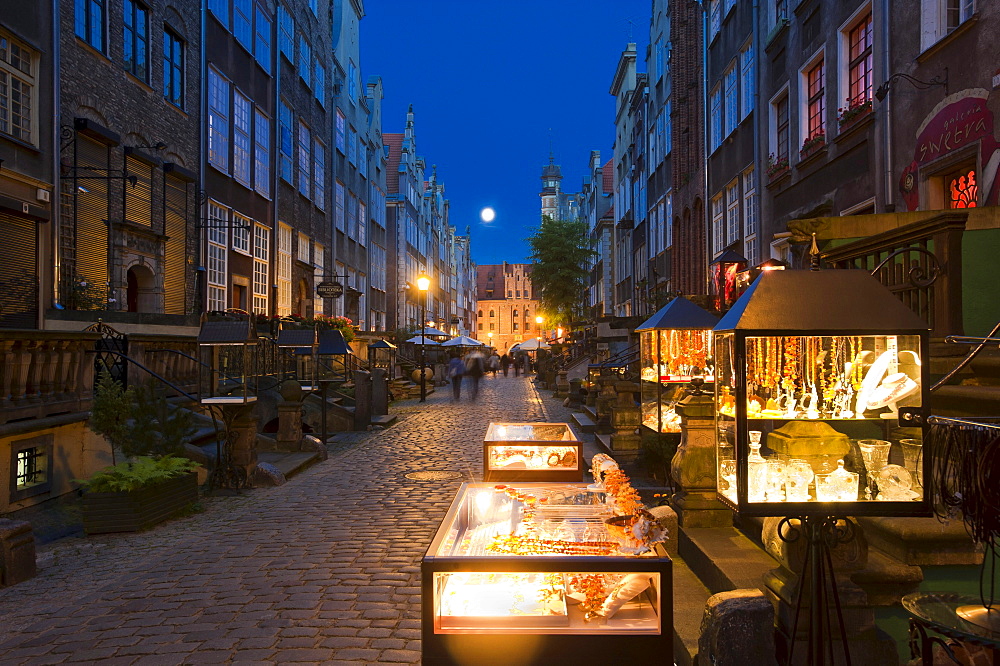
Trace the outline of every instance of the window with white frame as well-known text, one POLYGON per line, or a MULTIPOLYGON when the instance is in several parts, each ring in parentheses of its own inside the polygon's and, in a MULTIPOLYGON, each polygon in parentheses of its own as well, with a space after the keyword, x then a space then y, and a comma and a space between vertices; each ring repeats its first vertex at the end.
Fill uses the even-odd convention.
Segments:
POLYGON ((251 257, 251 237, 253 222, 250 218, 233 211, 232 247, 236 251, 251 257))
POLYGON ((346 153, 346 116, 337 108, 335 119, 335 125, 336 147, 342 155, 346 153))
POLYGON ((270 229, 258 224, 254 224, 254 249, 253 254, 254 258, 253 273, 253 312, 259 314, 267 314, 268 310, 269 262, 269 251, 270 229))
POLYGON ((977 0, 921 0, 921 48, 925 50, 939 40, 952 32, 976 13, 977 0))
MULTIPOLYGON (((325 263, 325 252, 324 245, 320 243, 314 243, 313 250, 313 275, 314 285, 322 281, 326 274, 325 263)), ((316 299, 314 308, 317 314, 325 311, 324 302, 320 299, 316 299)))
POLYGON ((363 135, 359 133, 357 142, 358 144, 357 148, 358 154, 357 158, 358 162, 359 173, 363 178, 367 178, 367 167, 368 153, 367 148, 364 142, 363 135))
POLYGON ((0 134, 34 145, 37 139, 34 129, 35 123, 36 73, 37 53, 5 32, 0 31, 0 134))
POLYGON ((270 18, 259 6, 255 8, 255 38, 253 51, 255 59, 261 66, 265 72, 271 73, 271 35, 272 23, 270 18))
POLYGON ((254 185, 257 192, 266 197, 270 197, 270 120, 260 109, 256 109, 254 130, 255 142, 255 166, 254 185))
POLYGON ((209 163, 227 174, 229 170, 229 120, 230 98, 230 83, 215 70, 210 67, 208 78, 208 141, 209 163))
POLYGON ((348 160, 351 165, 356 165, 357 153, 357 147, 356 132, 353 127, 349 126, 346 139, 347 147, 347 154, 348 160))
POLYGON ((847 69, 848 91, 846 100, 847 106, 846 111, 864 106, 872 101, 873 85, 872 77, 873 71, 873 35, 872 14, 870 10, 846 31, 847 43, 847 69))
POLYGON ((325 210, 326 203, 325 196, 325 145, 317 139, 314 139, 313 146, 313 200, 316 206, 321 210, 325 210))
POLYGON ((739 179, 737 178, 730 183, 726 189, 726 200, 727 208, 726 212, 727 244, 730 244, 740 239, 740 218, 739 214, 740 204, 740 196, 739 179))
POLYGON ((233 177, 239 182, 249 187, 251 186, 251 128, 252 106, 250 100, 238 91, 234 89, 233 103, 233 177))
POLYGON ((355 102, 357 101, 358 93, 358 81, 357 68, 353 61, 349 61, 348 66, 348 79, 347 83, 348 87, 348 94, 351 100, 355 102))
POLYGON ((721 87, 717 87, 711 92, 710 103, 710 153, 718 148, 721 143, 722 127, 722 98, 721 87))
POLYGON ((293 115, 290 106, 282 99, 279 108, 279 173, 282 178, 291 185, 293 182, 293 148, 294 140, 292 127, 293 115))
POLYGON ((233 0, 233 34, 241 45, 249 52, 253 53, 254 40, 252 27, 253 13, 253 0, 233 0))
MULTIPOLYGON (((207 254, 208 310, 213 311, 226 310, 227 272, 227 227, 206 227, 207 247, 207 254)), ((212 201, 208 202, 208 218, 210 222, 215 223, 222 221, 228 221, 229 210, 212 201)))
POLYGON ((337 230, 345 231, 345 189, 343 183, 336 181, 335 184, 335 226, 337 230))
POLYGON ((725 131, 726 136, 732 133, 736 128, 739 117, 739 105, 738 84, 739 70, 738 63, 734 60, 730 67, 724 74, 725 98, 725 109, 724 113, 725 131))
POLYGON ((297 240, 297 253, 296 257, 298 261, 308 264, 310 263, 311 241, 308 235, 299 232, 297 240))
POLYGON ((292 298, 292 250, 291 246, 292 240, 292 228, 284 223, 278 222, 276 281, 278 286, 277 299, 277 315, 284 316, 292 314, 291 310, 292 298))
POLYGON ((293 17, 283 5, 279 5, 278 10, 278 43, 281 54, 285 56, 290 63, 295 64, 294 40, 295 30, 293 17))
POLYGON ((712 235, 713 253, 718 254, 722 252, 725 246, 724 207, 723 195, 719 194, 711 200, 712 224, 712 235))
POLYGON ((772 119, 774 129, 772 149, 774 157, 773 164, 778 165, 782 164, 789 165, 791 133, 790 135, 789 95, 786 89, 772 104, 772 119))
POLYGON ((739 59, 741 74, 741 118, 747 117, 754 107, 755 83, 755 66, 752 40, 741 50, 739 59))
POLYGON ((307 198, 311 196, 311 157, 310 153, 311 147, 311 135, 310 130, 306 124, 300 121, 298 127, 298 188, 300 193, 307 198))
POLYGON ((806 119, 804 140, 825 136, 825 62, 822 55, 803 71, 804 96, 803 105, 806 119))
POLYGON ((360 246, 365 246, 367 243, 367 227, 368 223, 367 214, 367 205, 359 199, 358 204, 358 233, 356 239, 360 246))
POLYGON ((662 214, 665 231, 664 247, 669 248, 673 245, 673 220, 672 197, 672 192, 668 191, 665 197, 665 202, 660 206, 666 206, 662 209, 662 214))
POLYGON ((371 248, 370 262, 371 280, 370 284, 373 289, 382 291, 386 291, 386 249, 374 243, 371 248))
POLYGON ((357 239, 357 221, 356 214, 357 198, 352 192, 348 192, 347 196, 346 217, 346 233, 349 238, 357 239))
POLYGON ((306 83, 307 87, 311 87, 311 77, 312 63, 311 48, 304 35, 300 34, 299 37, 299 67, 298 67, 300 78, 306 83))
POLYGON ((751 167, 742 173, 743 189, 743 197, 744 243, 745 255, 752 266, 759 262, 756 252, 758 232, 757 197, 754 168, 751 167), (753 254, 750 253, 753 247, 753 254))

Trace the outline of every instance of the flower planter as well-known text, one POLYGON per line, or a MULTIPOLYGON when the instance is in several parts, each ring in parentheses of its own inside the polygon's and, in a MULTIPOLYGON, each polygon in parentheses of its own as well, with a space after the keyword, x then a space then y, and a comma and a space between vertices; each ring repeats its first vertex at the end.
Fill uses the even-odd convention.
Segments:
POLYGON ((192 472, 148 487, 126 492, 86 492, 82 499, 84 531, 88 534, 95 534, 119 532, 133 532, 147 529, 173 516, 198 499, 197 473, 192 472))
POLYGON ((816 154, 825 149, 827 143, 822 142, 800 150, 799 157, 800 162, 806 160, 816 154))
POLYGON ((778 181, 790 173, 791 170, 789 166, 786 166, 782 168, 772 172, 768 176, 768 184, 773 183, 778 181))
POLYGON ((872 115, 873 111, 870 105, 867 109, 844 120, 839 121, 838 128, 839 135, 847 132, 857 125, 861 123, 872 115))

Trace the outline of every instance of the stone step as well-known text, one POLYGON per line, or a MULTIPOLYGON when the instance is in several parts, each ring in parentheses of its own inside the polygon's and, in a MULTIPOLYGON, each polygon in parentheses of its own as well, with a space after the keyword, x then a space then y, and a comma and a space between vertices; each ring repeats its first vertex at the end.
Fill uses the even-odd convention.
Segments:
POLYGON ((397 420, 397 416, 393 414, 388 415, 380 415, 372 416, 371 420, 371 424, 380 426, 387 428, 394 424, 397 420))
POLYGON ((581 412, 575 412, 570 415, 572 420, 584 433, 590 433, 594 432, 596 425, 594 421, 586 414, 581 412))
POLYGON ((698 641, 700 634, 700 626, 706 603, 711 594, 681 558, 674 558, 672 563, 673 575, 673 659, 676 666, 691 666, 695 663, 698 650, 698 641))
POLYGON ((316 451, 299 452, 262 451, 258 453, 258 462, 266 462, 273 465, 282 472, 286 479, 289 479, 303 471, 313 464, 320 460, 320 453, 316 451))
POLYGON ((679 548, 680 556, 712 594, 724 591, 755 588, 764 591, 764 575, 779 564, 757 544, 733 527, 699 528, 681 528, 679 536, 679 548))
POLYGON ((949 416, 1000 416, 1000 386, 946 385, 932 393, 930 402, 932 413, 936 415, 949 416))
POLYGON ((583 405, 583 411, 595 424, 598 420, 597 413, 595 407, 587 405, 583 405))
POLYGON ((603 452, 613 457, 615 456, 611 443, 611 434, 605 434, 595 433, 595 442, 602 451, 603 452))

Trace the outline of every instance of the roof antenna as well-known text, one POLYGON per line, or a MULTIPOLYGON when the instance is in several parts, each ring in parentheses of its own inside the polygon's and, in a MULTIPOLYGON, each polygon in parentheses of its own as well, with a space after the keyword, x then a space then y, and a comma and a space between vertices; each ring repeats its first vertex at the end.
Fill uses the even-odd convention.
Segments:
POLYGON ((812 243, 809 251, 810 255, 810 271, 820 271, 820 252, 817 243, 816 232, 812 233, 812 234, 812 243))
POLYGON ((554 154, 553 145, 552 132, 552 128, 549 128, 549 133, 550 155, 550 165, 554 163, 554 154))

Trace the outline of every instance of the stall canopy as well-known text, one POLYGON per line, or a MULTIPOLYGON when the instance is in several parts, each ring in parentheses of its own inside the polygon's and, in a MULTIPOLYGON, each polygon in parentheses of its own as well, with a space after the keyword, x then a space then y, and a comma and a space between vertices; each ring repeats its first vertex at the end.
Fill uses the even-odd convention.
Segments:
POLYGON ((420 345, 436 346, 442 344, 425 336, 417 335, 405 341, 408 343, 420 345))
POLYGON ((684 297, 677 297, 658 311, 636 329, 636 332, 650 330, 673 329, 713 329, 720 322, 717 317, 684 297))
POLYGON ((417 336, 449 337, 449 334, 436 328, 432 328, 428 327, 415 332, 417 336))
POLYGON ((520 351, 535 351, 541 349, 545 350, 552 348, 549 344, 543 341, 536 339, 530 339, 520 343, 516 348, 520 351))
POLYGON ((468 347, 481 346, 485 344, 480 341, 473 339, 463 335, 464 336, 459 336, 442 343, 441 346, 459 346, 468 347))

